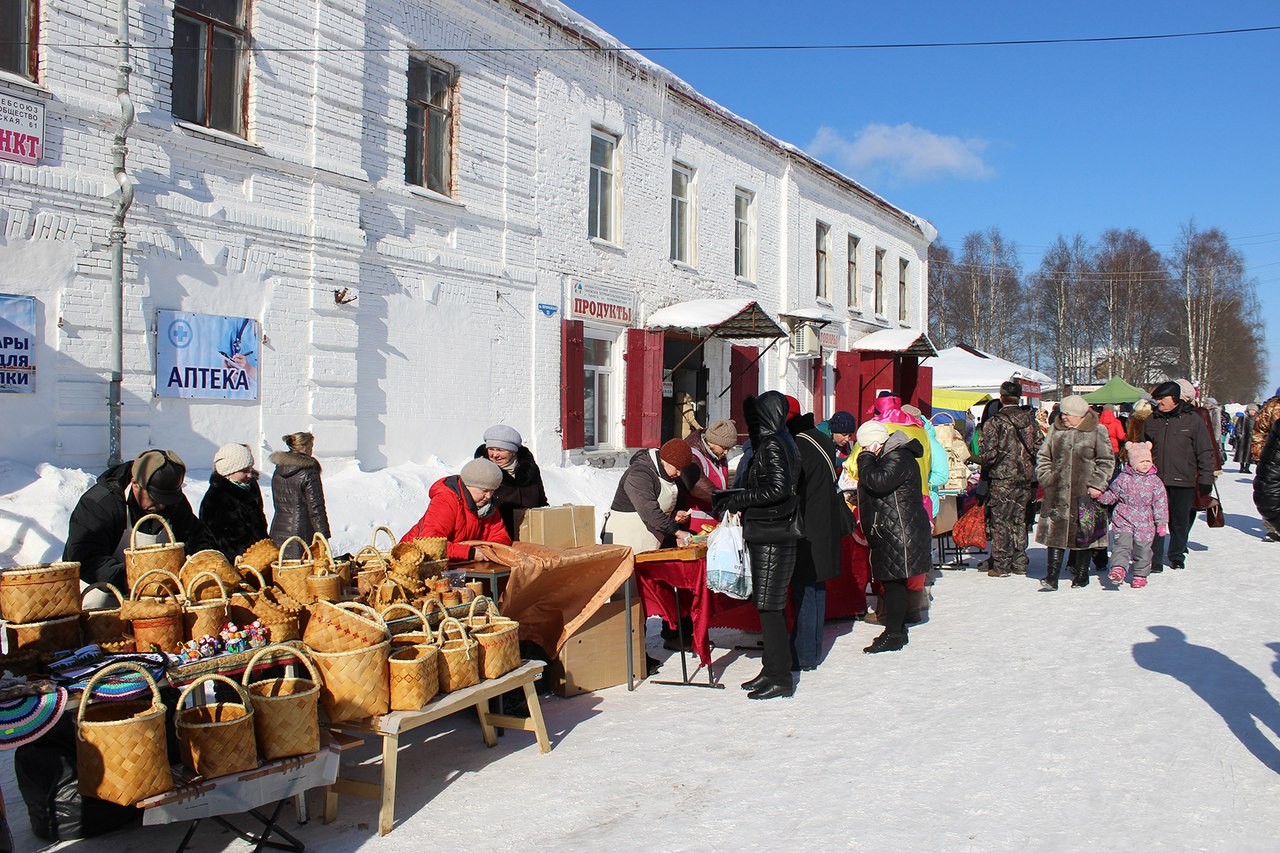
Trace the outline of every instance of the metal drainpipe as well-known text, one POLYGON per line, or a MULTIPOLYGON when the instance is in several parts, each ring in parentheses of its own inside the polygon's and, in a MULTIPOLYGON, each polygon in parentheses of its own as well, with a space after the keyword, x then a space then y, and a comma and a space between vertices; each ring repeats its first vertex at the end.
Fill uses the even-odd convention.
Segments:
POLYGON ((112 367, 109 388, 109 466, 121 463, 121 441, 122 409, 121 392, 123 368, 123 273, 125 230, 125 218, 134 198, 133 186, 126 172, 127 134, 134 120, 135 112, 129 93, 130 63, 130 48, 127 0, 118 0, 118 30, 119 60, 117 80, 117 100, 121 109, 121 119, 116 131, 112 148, 114 177, 120 188, 120 197, 117 203, 110 230, 112 291, 112 324, 111 333, 112 367))

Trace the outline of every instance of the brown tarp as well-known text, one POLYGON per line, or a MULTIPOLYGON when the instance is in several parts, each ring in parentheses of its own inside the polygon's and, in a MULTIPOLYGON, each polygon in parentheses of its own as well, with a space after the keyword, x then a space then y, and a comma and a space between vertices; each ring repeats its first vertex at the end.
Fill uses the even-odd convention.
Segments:
POLYGON ((589 619, 620 589, 634 571, 634 559, 631 547, 620 545, 592 545, 568 549, 557 549, 517 542, 510 549, 490 545, 477 547, 477 557, 495 557, 513 569, 499 604, 502 614, 520 622, 520 640, 536 643, 552 658, 556 657, 570 636, 589 619))

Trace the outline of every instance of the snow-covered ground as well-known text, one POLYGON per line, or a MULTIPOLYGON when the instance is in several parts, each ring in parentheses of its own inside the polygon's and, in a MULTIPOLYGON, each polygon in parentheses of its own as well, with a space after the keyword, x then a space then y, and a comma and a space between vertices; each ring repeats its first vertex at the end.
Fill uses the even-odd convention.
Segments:
MULTIPOLYGON (((716 669, 729 685, 725 691, 644 684, 543 702, 554 750, 539 755, 530 735, 512 731, 486 750, 474 717, 460 714, 403 738, 396 831, 377 837, 375 803, 343 797, 337 822, 284 825, 317 851, 651 849, 664 850, 1273 851, 1280 836, 1280 610, 1272 575, 1280 571, 1280 545, 1263 543, 1247 480, 1230 468, 1219 481, 1229 526, 1213 531, 1197 520, 1187 571, 1156 575, 1144 591, 1102 584, 1041 594, 1033 577, 1043 573, 1044 549, 1032 549, 1032 578, 993 579, 974 571, 948 571, 936 579, 930 620, 911 630, 911 644, 901 653, 867 656, 860 651, 879 629, 861 622, 828 624, 829 654, 818 671, 804 674, 794 699, 752 703, 736 686, 759 669, 753 654, 730 650, 739 634, 714 630, 716 669)), ((47 467, 37 472, 0 463, 0 556, 9 563, 56 556, 68 513, 87 476, 47 467)), ((325 480, 338 547, 362 545, 373 523, 403 531, 422 511, 426 487, 444 468, 424 466, 365 474, 348 471, 325 480)), ((550 500, 607 504, 620 471, 546 470, 550 500)), ((66 846, 92 851, 146 851, 175 848, 184 827, 144 828, 66 846)), ((36 849, 4 754, 3 786, 19 850, 36 849)), ((204 825, 196 835, 194 850, 248 849, 215 825, 204 825)), ((356 752, 357 775, 376 778, 374 751, 356 752)), ((669 660, 662 675, 678 677, 678 660, 669 660)), ((650 652, 669 657, 651 635, 650 652)))

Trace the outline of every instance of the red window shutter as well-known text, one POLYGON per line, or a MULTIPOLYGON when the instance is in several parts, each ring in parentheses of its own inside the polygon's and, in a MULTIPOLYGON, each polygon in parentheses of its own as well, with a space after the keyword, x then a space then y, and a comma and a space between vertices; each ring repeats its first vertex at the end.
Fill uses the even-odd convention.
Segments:
POLYGON ((584 447, 584 323, 580 321, 564 320, 562 324, 561 425, 563 448, 567 450, 584 447))
POLYGON ((731 347, 730 374, 731 378, 730 395, 731 416, 737 428, 739 444, 748 439, 748 431, 742 405, 747 397, 759 394, 759 364, 757 360, 759 353, 758 347, 736 346, 731 347))
POLYGON ((624 440, 627 447, 656 447, 660 444, 661 432, 663 353, 663 333, 639 329, 628 329, 626 337, 626 351, 624 356, 626 365, 626 398, 624 418, 624 440))
POLYGON ((835 358, 835 409, 849 412, 855 416, 856 422, 860 424, 864 419, 865 407, 860 405, 860 387, 861 353, 854 351, 837 351, 835 358))

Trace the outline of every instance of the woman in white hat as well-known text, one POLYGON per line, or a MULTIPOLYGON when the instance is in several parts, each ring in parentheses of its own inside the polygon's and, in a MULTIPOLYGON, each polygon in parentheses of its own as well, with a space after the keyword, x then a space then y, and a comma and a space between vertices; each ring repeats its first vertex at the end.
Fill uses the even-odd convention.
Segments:
POLYGON ((268 532, 263 499, 259 485, 252 452, 246 444, 228 443, 219 448, 213 459, 213 471, 209 480, 209 488, 200 504, 199 517, 216 542, 216 547, 231 563, 255 542, 267 538, 268 532))

